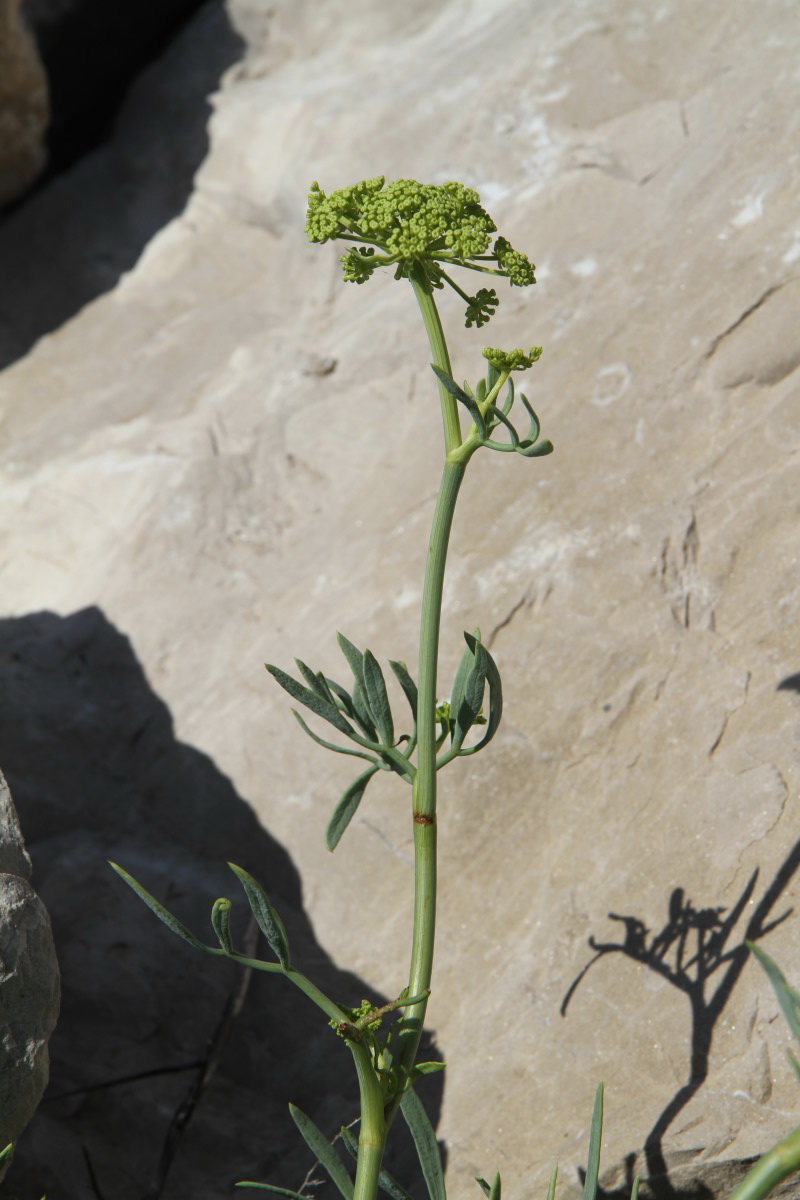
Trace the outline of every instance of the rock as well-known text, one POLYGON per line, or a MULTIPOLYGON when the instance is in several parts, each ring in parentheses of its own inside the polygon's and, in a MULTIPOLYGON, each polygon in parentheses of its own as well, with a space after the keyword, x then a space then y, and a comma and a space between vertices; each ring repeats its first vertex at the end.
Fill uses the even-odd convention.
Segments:
MULTIPOLYGON (((17 1140, 33 1116, 46 1087, 49 1067, 48 1041, 58 1018, 60 993, 59 974, 48 913, 29 882, 31 864, 24 845, 10 791, 4 777, 0 773, 0 962, 3 966, 0 981, 0 1149, 17 1140)), ((0 1179, 4 1178, 8 1168, 0 1166, 0 1179)))
POLYGON ((45 137, 49 116, 48 89, 46 75, 35 44, 20 11, 20 0, 0 0, 0 208, 22 195, 42 171, 46 162, 45 137))
POLYGON ((167 47, 169 41, 203 4, 204 0, 119 0, 111 5, 102 0, 22 0, 23 11, 35 35, 48 78, 52 100, 52 122, 48 137, 53 170, 64 170, 108 136, 125 93, 136 76, 167 47))
MULTIPOLYGON (((183 210, 193 187, 193 177, 208 151, 209 94, 216 89, 223 74, 241 55, 243 43, 221 5, 206 5, 183 34, 130 87, 125 108, 117 120, 115 136, 107 148, 83 160, 77 181, 67 170, 30 198, 23 211, 10 211, 0 229, 3 278, 16 280, 13 289, 0 290, 0 367, 8 364, 44 334, 57 327, 101 293, 113 287, 123 273, 132 268, 155 233, 183 210), (61 283, 42 294, 37 281, 46 261, 61 283)), ((127 5, 102 3, 101 9, 113 23, 113 14, 127 5)), ((110 120, 110 113, 103 109, 103 120, 110 120)))
MULTIPOLYGON (((538 288, 507 290, 490 328, 464 331, 458 305, 441 304, 458 379, 477 377, 484 342, 546 348, 525 389, 557 451, 532 463, 481 452, 470 466, 455 524, 446 591, 441 688, 447 690, 466 630, 481 625, 505 680, 505 720, 489 750, 442 776, 440 945, 429 1018, 449 1065, 438 1131, 449 1147, 451 1190, 501 1164, 507 1190, 544 1196, 553 1162, 577 1190, 596 1081, 606 1083, 605 1169, 620 1177, 627 1165, 712 1188, 788 1131, 797 1089, 784 1060, 789 1039, 769 984, 742 944, 756 935, 796 985, 798 710, 800 562, 795 554, 800 439, 794 297, 800 252, 792 147, 800 141, 795 4, 702 6, 678 0, 625 12, 612 0, 586 0, 579 18, 554 0, 486 5, 279 0, 270 18, 235 0, 223 11, 249 47, 224 71, 188 201, 178 212, 161 203, 169 174, 146 164, 182 142, 186 118, 147 100, 161 85, 177 91, 215 41, 188 29, 197 51, 157 65, 120 116, 120 139, 34 198, 0 229, 0 257, 26 253, 2 304, 27 325, 5 358, 41 339, 1 375, 4 594, 20 622, 48 607, 66 626, 91 607, 124 636, 182 745, 230 783, 213 804, 199 801, 210 827, 202 862, 221 861, 259 833, 293 862, 310 947, 387 997, 403 982, 410 936, 412 821, 390 778, 380 778, 334 856, 321 832, 351 772, 307 741, 260 664, 302 659, 338 675, 337 627, 381 657, 415 661, 421 575, 439 464, 439 419, 425 338, 410 291, 387 277, 354 288, 340 282, 337 248, 308 246, 302 235, 307 188, 315 178, 326 190, 379 173, 474 185, 504 234, 538 262, 538 288), (65 292, 91 273, 99 249, 88 214, 106 214, 100 247, 126 265, 114 290, 65 292), (225 831, 226 797, 253 805, 254 823, 225 831), (332 373, 308 373, 309 361, 330 361, 332 373)), ((95 753, 95 832, 82 853, 100 858, 103 819, 130 821, 131 850, 165 894, 173 870, 192 895, 201 875, 180 837, 203 838, 191 787, 163 785, 147 804, 131 782, 133 716, 117 730, 112 707, 65 702, 48 717, 52 754, 66 754, 63 722, 81 747, 109 720, 107 753, 95 753), (105 780, 113 779, 121 802, 102 810, 105 780)), ((116 1109, 94 1092, 79 1113, 49 1109, 30 1136, 68 1147, 77 1180, 83 1136, 92 1156, 113 1143, 118 1164, 138 1161, 116 1109)), ((87 870, 69 809, 30 799, 43 824, 28 848, 67 913, 68 876, 59 877, 58 838, 87 870)), ((197 1049, 210 1024, 191 1025, 194 979, 171 1008, 159 956, 151 996, 140 998, 160 1057, 187 1020, 197 1049)), ((269 1124, 292 1088, 269 1084, 262 1130, 269 1181, 292 1187, 304 1176, 280 1167, 290 1130, 269 1124)), ((127 915, 124 942, 141 937, 124 978, 145 970, 145 935, 127 915)), ((106 890, 99 897, 107 922, 128 910, 106 890)), ((32 731, 26 758, 46 767, 32 731)), ((124 1070, 135 1059, 122 1025, 124 1070)), ((62 670, 52 648, 48 679, 62 670)))
POLYGON ((365 994, 386 1001, 354 975, 336 969, 316 941, 305 914, 297 871, 286 853, 259 824, 253 811, 205 755, 176 740, 169 711, 150 687, 129 643, 95 608, 64 618, 47 612, 0 622, 0 746, 32 847, 40 892, 51 913, 63 978, 63 1011, 51 1047, 51 1084, 39 1111, 18 1146, 8 1183, 16 1195, 82 1196, 89 1171, 105 1194, 124 1200, 163 1194, 166 1199, 219 1197, 238 1178, 262 1178, 273 1169, 299 1182, 310 1165, 288 1117, 288 1097, 334 1134, 341 1112, 356 1115, 357 1093, 350 1072, 341 1069, 348 1050, 332 1039, 326 1018, 288 984, 267 974, 248 975, 186 946, 165 929, 111 870, 107 860, 118 861, 203 938, 215 943, 208 916, 217 896, 231 896, 235 945, 263 958, 241 890, 225 862, 230 859, 261 878, 285 923, 295 961, 313 964, 314 977, 328 993, 358 1003, 365 994))

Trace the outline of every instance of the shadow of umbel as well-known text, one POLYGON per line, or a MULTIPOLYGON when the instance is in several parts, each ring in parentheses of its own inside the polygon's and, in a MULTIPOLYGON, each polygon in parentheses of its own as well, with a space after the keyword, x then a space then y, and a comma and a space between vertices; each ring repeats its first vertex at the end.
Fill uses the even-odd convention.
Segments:
MULTIPOLYGON (((285 980, 202 955, 171 934, 116 877, 105 860, 118 861, 202 939, 214 943, 208 913, 217 896, 232 898, 234 942, 245 952, 272 959, 225 859, 239 864, 261 881, 285 924, 294 959, 324 991, 342 1003, 386 1002, 355 975, 339 969, 319 945, 303 908, 300 879, 288 855, 207 755, 175 740, 170 712, 149 685, 128 641, 93 607, 64 618, 46 612, 0 622, 0 762, 12 789, 34 869, 35 885, 50 913, 62 976, 63 1008, 51 1045, 51 1080, 43 1104, 20 1141, 6 1185, 10 1195, 113 1200, 219 1200, 237 1179, 255 1179, 297 1189, 313 1164, 287 1112, 290 1099, 330 1135, 358 1115, 357 1089, 350 1053, 315 1007, 285 980)), ((389 1168, 417 1195, 419 1168, 399 1122, 389 1168)), ((443 1088, 435 1075, 419 1089, 435 1122, 443 1088)), ((439 1057, 429 1040, 424 1057, 439 1057)), ((331 1195, 328 1184, 314 1194, 331 1195)))
MULTIPOLYGON (((708 1076, 715 1027, 734 990, 749 955, 746 942, 757 942, 791 916, 791 908, 770 920, 774 907, 800 865, 800 840, 795 843, 758 901, 753 901, 760 870, 754 870, 736 902, 729 910, 721 906, 696 908, 682 887, 675 887, 669 897, 667 922, 654 934, 638 916, 609 913, 608 918, 621 926, 621 940, 600 941, 591 935, 588 944, 596 952, 572 982, 561 1004, 562 1017, 591 966, 610 954, 621 954, 659 975, 685 995, 690 1005, 691 1023, 687 1079, 664 1106, 644 1140, 644 1171, 635 1153, 627 1156, 623 1182, 597 1194, 604 1200, 628 1200, 635 1173, 644 1175, 642 1196, 665 1200, 698 1200, 730 1190, 744 1173, 747 1164, 713 1164, 696 1169, 698 1178, 675 1181, 665 1158, 664 1139, 670 1127, 704 1084, 708 1076), (747 909, 751 910, 745 928, 737 933, 736 928, 747 909)), ((681 1177, 690 1176, 694 1169, 689 1164, 680 1170, 681 1177)))

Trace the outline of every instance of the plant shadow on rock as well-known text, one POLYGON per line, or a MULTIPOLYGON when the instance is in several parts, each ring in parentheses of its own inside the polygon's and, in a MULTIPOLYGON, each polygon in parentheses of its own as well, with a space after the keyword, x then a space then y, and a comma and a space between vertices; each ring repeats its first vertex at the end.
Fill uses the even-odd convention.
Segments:
MULTIPOLYGON (((206 755, 175 740, 170 712, 150 687, 128 641, 93 607, 64 618, 46 612, 0 621, 0 761, 10 783, 34 867, 34 884, 50 912, 62 975, 63 1011, 51 1044, 51 1082, 39 1111, 20 1142, 7 1186, 10 1194, 26 1197, 47 1193, 68 1200, 93 1196, 116 1200, 203 1200, 228 1194, 233 1181, 247 1178, 298 1188, 312 1163, 288 1114, 287 1101, 293 1101, 331 1135, 358 1113, 357 1092, 350 1054, 316 1010, 289 982, 195 952, 165 929, 114 874, 105 860, 117 859, 201 937, 213 942, 208 913, 220 894, 234 900, 234 940, 257 948, 249 908, 224 860, 235 861, 260 879, 284 920, 296 960, 326 992, 344 1003, 386 1002, 355 976, 337 969, 317 943, 302 904, 300 879, 287 853, 260 825, 252 810, 206 755)), ((400 1121, 389 1168, 417 1194, 419 1169, 400 1121)), ((420 1090, 434 1122, 442 1100, 441 1076, 422 1082, 420 1090)), ((428 1040, 424 1057, 439 1056, 428 1040)), ((256 953, 272 957, 262 942, 256 953)))
POLYGON ((750 954, 745 942, 757 942, 789 917, 791 908, 772 918, 772 911, 800 865, 800 840, 793 845, 773 879, 757 901, 753 899, 760 871, 754 870, 737 901, 729 910, 721 906, 696 908, 680 886, 674 888, 669 898, 667 919, 661 930, 654 935, 637 916, 608 913, 608 917, 623 927, 621 940, 601 941, 590 935, 589 944, 596 953, 571 984, 561 1005, 562 1017, 587 971, 605 955, 620 953, 660 975, 688 998, 691 1014, 688 1079, 667 1102, 644 1140, 643 1164, 635 1152, 626 1157, 623 1180, 619 1186, 597 1190, 601 1200, 629 1200, 635 1173, 644 1175, 641 1194, 660 1200, 701 1200, 730 1191, 751 1163, 714 1163, 702 1168, 679 1160, 669 1167, 663 1144, 667 1130, 707 1080, 715 1026, 730 998, 750 954), (735 934, 735 928, 749 906, 751 911, 743 931, 735 934))
MULTIPOLYGON (((192 192, 194 176, 209 150, 208 123, 213 110, 209 101, 226 69, 241 59, 246 45, 231 25, 223 4, 215 0, 202 6, 162 55, 133 82, 109 141, 79 160, 69 171, 51 179, 0 219, 0 370, 25 354, 41 336, 58 328, 90 301, 113 288, 123 273, 133 267, 147 244, 160 229, 182 212, 192 192)), ((101 53, 106 57, 112 50, 104 45, 101 53)))

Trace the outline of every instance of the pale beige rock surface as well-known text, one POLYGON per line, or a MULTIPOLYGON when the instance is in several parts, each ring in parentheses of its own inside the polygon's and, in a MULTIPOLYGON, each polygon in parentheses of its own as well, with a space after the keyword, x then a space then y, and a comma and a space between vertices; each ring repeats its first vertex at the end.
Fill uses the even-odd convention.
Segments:
POLYGON ((33 39, 20 12, 21 0, 3 0, 0 4, 0 207, 15 199, 26 190, 43 169, 46 159, 44 140, 49 114, 47 79, 33 39))
MULTIPOLYGON (((478 376, 484 342, 546 347, 528 390, 557 453, 534 463, 481 454, 470 468, 454 533, 444 632, 444 680, 453 672, 463 630, 480 624, 504 675, 508 712, 491 752, 451 770, 442 782, 440 955, 429 1019, 449 1068, 438 1132, 448 1145, 453 1194, 472 1193, 471 1175, 501 1169, 511 1194, 541 1194, 556 1159, 566 1188, 577 1185, 596 1080, 607 1084, 604 1161, 613 1181, 650 1138, 650 1168, 665 1160, 676 1183, 700 1177, 710 1185, 797 1123, 797 1089, 783 1058, 788 1040, 767 982, 740 946, 797 903, 800 626, 800 565, 797 548, 800 442, 796 300, 800 267, 798 35, 794 3, 628 6, 607 0, 390 5, 277 3, 270 10, 234 1, 227 11, 250 49, 215 96, 209 149, 183 214, 159 231, 115 289, 84 307, 0 377, 6 519, 1 556, 7 614, 97 606, 129 640, 183 740, 210 756, 296 863, 315 933, 326 953, 386 995, 402 986, 408 950, 411 828, 393 789, 377 787, 334 857, 323 849, 322 827, 349 772, 309 746, 260 664, 300 657, 334 672, 337 627, 385 657, 413 659, 423 555, 437 477, 439 426, 425 342, 410 292, 388 278, 357 288, 340 283, 336 250, 306 245, 302 228, 308 183, 333 188, 376 173, 474 185, 504 233, 538 262, 538 288, 507 294, 485 337, 462 329, 459 306, 442 302, 458 376, 478 376), (608 948, 558 1013, 570 986, 593 955, 589 936, 608 948)), ((0 244, 71 219, 79 198, 110 202, 98 158, 79 167, 0 230, 0 244)), ((180 138, 142 92, 113 152, 139 163, 146 136, 180 138)), ((794 913, 763 942, 798 980, 794 913)), ((126 196, 119 227, 162 186, 156 170, 126 196)))

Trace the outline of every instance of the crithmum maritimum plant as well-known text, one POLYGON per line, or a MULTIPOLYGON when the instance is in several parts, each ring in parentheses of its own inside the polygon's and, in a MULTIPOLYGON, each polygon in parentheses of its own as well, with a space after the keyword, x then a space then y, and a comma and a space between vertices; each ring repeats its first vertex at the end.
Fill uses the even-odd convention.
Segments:
MULTIPOLYGON (((552 452, 551 442, 541 438, 538 418, 524 395, 515 393, 514 375, 531 369, 542 350, 484 348, 482 376, 474 385, 456 383, 435 296, 447 286, 464 302, 466 327, 482 328, 496 312, 500 300, 494 286, 465 290, 463 271, 505 279, 519 288, 535 284, 533 264, 501 236, 474 191, 460 184, 424 185, 405 179, 388 184, 380 177, 326 195, 315 183, 310 192, 306 230, 312 242, 342 241, 348 245, 341 258, 345 280, 363 285, 379 268, 392 268, 396 279, 407 280, 415 295, 429 341, 443 428, 442 472, 432 522, 422 595, 417 680, 401 659, 388 661, 409 708, 402 722, 391 706, 384 673, 374 654, 337 635, 351 678, 344 685, 297 659, 295 676, 272 664, 266 668, 297 704, 336 732, 324 738, 296 708, 293 715, 317 744, 365 763, 334 808, 326 833, 328 847, 335 850, 377 772, 390 772, 409 790, 415 861, 409 973, 393 1001, 375 1009, 367 1001, 347 1007, 324 994, 292 959, 285 929, 262 886, 242 868, 231 864, 274 958, 257 960, 237 952, 232 941, 229 898, 216 899, 210 915, 218 946, 200 940, 116 863, 114 869, 172 931, 201 951, 288 979, 316 1005, 352 1054, 360 1091, 359 1139, 346 1127, 340 1137, 356 1163, 354 1179, 335 1147, 304 1113, 290 1109, 303 1138, 346 1200, 374 1200, 379 1186, 395 1200, 409 1200, 408 1192, 382 1166, 387 1136, 399 1110, 413 1135, 431 1200, 445 1200, 444 1178, 435 1135, 414 1089, 418 1079, 444 1064, 418 1061, 419 1044, 432 983, 437 887, 437 774, 455 758, 476 754, 493 740, 503 712, 499 671, 477 630, 464 632, 465 648, 446 701, 437 701, 439 638, 446 556, 456 502, 470 459, 482 448, 536 459, 552 452), (517 399, 526 425, 521 434, 511 416, 517 399)), ((590 1139, 585 1194, 591 1200, 596 1192, 602 1118, 602 1086, 598 1088, 590 1139)), ((735 1200, 757 1200, 775 1183, 775 1168, 737 1195, 735 1200)), ((256 1188, 303 1200, 300 1193, 267 1182, 243 1181, 237 1186, 256 1188)), ((500 1176, 478 1182, 490 1200, 500 1200, 500 1176)), ((556 1181, 554 1172, 548 1197, 552 1200, 556 1181)), ((790 1169, 800 1164, 800 1146, 790 1169)))

